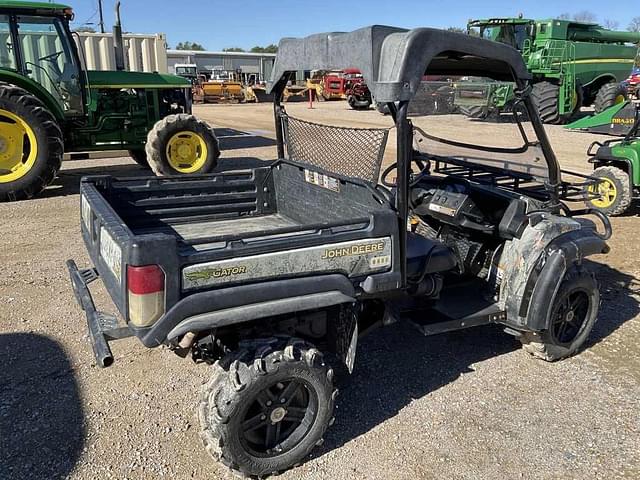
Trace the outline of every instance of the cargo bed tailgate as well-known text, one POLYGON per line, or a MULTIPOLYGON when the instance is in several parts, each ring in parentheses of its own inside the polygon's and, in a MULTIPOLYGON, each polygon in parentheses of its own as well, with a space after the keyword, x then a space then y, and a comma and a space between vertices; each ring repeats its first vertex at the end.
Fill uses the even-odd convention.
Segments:
POLYGON ((133 238, 133 234, 119 217, 93 183, 82 181, 80 189, 81 217, 82 218, 81 227, 82 236, 93 264, 98 271, 106 288, 111 296, 119 311, 126 317, 126 267, 133 238))

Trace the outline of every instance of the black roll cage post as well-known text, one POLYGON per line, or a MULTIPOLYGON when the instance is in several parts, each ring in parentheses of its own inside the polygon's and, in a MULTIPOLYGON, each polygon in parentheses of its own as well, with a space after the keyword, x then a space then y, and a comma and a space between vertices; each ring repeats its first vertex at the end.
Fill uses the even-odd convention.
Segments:
POLYGON ((289 80, 293 78, 296 72, 286 72, 278 81, 272 90, 273 96, 273 106, 275 126, 277 155, 278 160, 283 160, 285 156, 284 140, 284 136, 282 122, 282 115, 284 111, 284 107, 282 103, 285 88, 289 80))
POLYGON ((398 235, 399 241, 400 258, 401 288, 407 288, 406 256, 407 232, 407 225, 409 213, 408 201, 409 197, 409 174, 413 157, 413 126, 411 121, 407 118, 409 101, 401 101, 396 104, 388 103, 390 111, 395 123, 397 136, 397 171, 395 205, 399 223, 398 235))
POLYGON ((562 210, 559 193, 561 184, 561 169, 556 156, 551 146, 547 134, 529 95, 531 88, 529 84, 516 76, 514 71, 514 75, 516 86, 516 94, 522 102, 527 112, 527 115, 531 123, 544 155, 549 171, 549 178, 545 186, 549 196, 549 208, 552 213, 557 214, 562 210))

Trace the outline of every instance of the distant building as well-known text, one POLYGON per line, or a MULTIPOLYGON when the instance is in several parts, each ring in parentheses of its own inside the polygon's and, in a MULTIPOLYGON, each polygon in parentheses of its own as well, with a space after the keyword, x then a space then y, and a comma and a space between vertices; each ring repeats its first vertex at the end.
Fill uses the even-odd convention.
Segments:
POLYGON ((198 73, 207 74, 211 74, 212 70, 226 70, 239 72, 243 79, 248 82, 253 79, 260 81, 267 81, 270 79, 276 55, 267 53, 236 52, 197 51, 183 50, 167 50, 167 63, 169 73, 175 73, 175 64, 196 64, 198 73))

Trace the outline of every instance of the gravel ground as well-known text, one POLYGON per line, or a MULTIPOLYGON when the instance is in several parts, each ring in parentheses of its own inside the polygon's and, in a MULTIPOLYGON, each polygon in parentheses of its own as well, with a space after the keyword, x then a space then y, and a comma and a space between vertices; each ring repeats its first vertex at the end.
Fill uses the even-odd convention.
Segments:
MULTIPOLYGON (((637 213, 613 220, 612 254, 591 259, 603 291, 601 315, 585 352, 555 365, 535 360, 520 350, 519 343, 496 327, 484 327, 427 338, 416 335, 409 326, 397 325, 374 333, 360 341, 355 373, 341 386, 336 423, 329 431, 325 443, 306 464, 279 477, 284 479, 389 478, 395 479, 592 478, 640 478, 640 302, 640 260, 634 236, 640 221, 637 213)), ((84 174, 140 175, 145 172, 127 158, 67 162, 55 184, 39 199, 0 205, 0 230, 4 247, 0 252, 0 479, 70 479, 233 478, 226 470, 209 459, 200 444, 194 406, 197 389, 207 378, 207 368, 179 358, 164 349, 147 350, 132 338, 114 344, 115 365, 107 370, 96 369, 87 337, 85 321, 73 298, 63 261, 74 257, 81 266, 89 264, 79 232, 78 180, 84 174)), ((263 105, 211 105, 199 107, 196 113, 219 128, 225 158, 220 167, 251 166, 274 156, 271 106, 263 105)), ((342 103, 326 102, 309 111, 304 104, 292 104, 288 110, 295 115, 329 122, 370 126, 386 125, 390 121, 376 112, 353 112, 342 103)), ((595 136, 567 132, 556 126, 547 130, 563 166, 585 171, 584 152, 595 136)), ((105 290, 96 282, 92 288, 99 308, 114 311, 105 290)), ((441 130, 464 129, 466 120, 442 118, 441 130)), ((486 135, 500 136, 501 125, 486 125, 486 135)), ((392 137, 386 159, 395 155, 392 137)))

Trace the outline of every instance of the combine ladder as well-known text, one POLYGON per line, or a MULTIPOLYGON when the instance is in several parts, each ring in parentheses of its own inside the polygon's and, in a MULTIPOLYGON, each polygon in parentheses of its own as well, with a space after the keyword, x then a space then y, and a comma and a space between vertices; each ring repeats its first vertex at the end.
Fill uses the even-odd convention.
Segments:
POLYGON ((540 63, 540 69, 551 76, 558 78, 560 83, 560 92, 559 105, 561 114, 571 114, 576 106, 578 100, 575 76, 575 44, 572 42, 553 40, 549 40, 546 46, 546 55, 543 56, 540 63))

